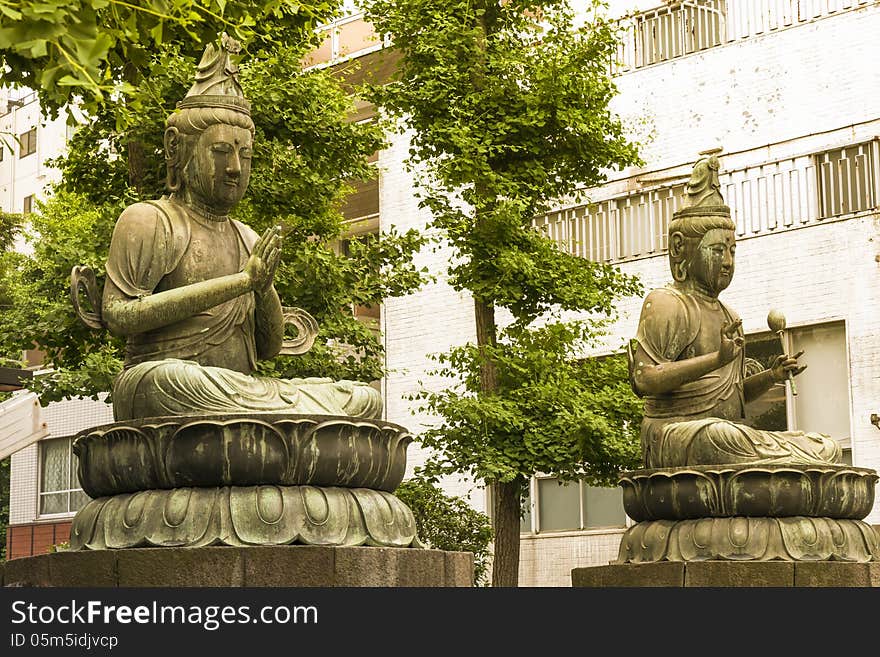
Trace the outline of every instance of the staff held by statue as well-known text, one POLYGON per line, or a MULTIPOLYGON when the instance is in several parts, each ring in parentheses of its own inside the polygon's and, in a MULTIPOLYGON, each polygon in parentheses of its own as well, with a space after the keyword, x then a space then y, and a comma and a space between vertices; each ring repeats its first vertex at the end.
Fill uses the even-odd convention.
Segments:
MULTIPOLYGON (((773 309, 768 313, 767 322, 769 327, 779 338, 783 354, 787 352, 784 332, 786 325, 786 320, 784 314, 777 309, 773 309)), ((788 369, 787 374, 787 379, 792 395, 796 397, 797 393, 792 371, 788 369)))

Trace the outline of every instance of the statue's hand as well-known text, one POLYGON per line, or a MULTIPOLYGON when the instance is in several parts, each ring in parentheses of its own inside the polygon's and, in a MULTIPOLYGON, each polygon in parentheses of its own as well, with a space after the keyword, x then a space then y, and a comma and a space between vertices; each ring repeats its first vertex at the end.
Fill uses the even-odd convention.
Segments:
POLYGON ((805 370, 807 365, 800 366, 797 359, 804 354, 803 349, 796 354, 792 356, 784 354, 777 356, 769 369, 773 378, 774 382, 779 383, 785 381, 788 376, 788 372, 791 372, 792 376, 796 376, 805 370))
POLYGON ((249 276, 253 291, 260 295, 267 293, 272 287, 275 273, 280 261, 281 249, 280 226, 274 226, 267 229, 259 239, 255 245, 251 255, 246 264, 243 271, 249 276))
POLYGON ((738 320, 721 327, 721 341, 718 353, 719 357, 720 365, 724 365, 732 361, 738 356, 744 345, 744 339, 738 335, 738 330, 742 324, 742 320, 738 320))

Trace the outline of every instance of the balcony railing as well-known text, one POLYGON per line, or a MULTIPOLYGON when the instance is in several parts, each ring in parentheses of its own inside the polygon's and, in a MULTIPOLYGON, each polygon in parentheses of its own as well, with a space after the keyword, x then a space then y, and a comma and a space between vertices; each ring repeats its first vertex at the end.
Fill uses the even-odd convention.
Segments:
POLYGON ((679 57, 726 43, 770 32, 872 4, 876 0, 689 0, 663 6, 622 19, 621 23, 626 28, 619 47, 615 73, 620 73, 679 57))
MULTIPOLYGON (((876 140, 724 172, 719 177, 725 202, 730 206, 738 237, 751 237, 811 225, 876 209, 880 206, 880 178, 877 173, 880 162, 880 142, 876 140)), ((667 229, 673 213, 683 205, 685 194, 683 178, 670 183, 621 196, 550 213, 536 219, 535 224, 569 253, 595 261, 618 262, 660 254, 666 251, 667 229)))

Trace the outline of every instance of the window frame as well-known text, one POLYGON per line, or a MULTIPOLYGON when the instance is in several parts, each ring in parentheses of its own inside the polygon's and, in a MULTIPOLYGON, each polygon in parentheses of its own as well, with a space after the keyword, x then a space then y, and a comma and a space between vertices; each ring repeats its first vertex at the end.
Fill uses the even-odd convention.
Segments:
POLYGON ((68 487, 70 483, 70 478, 78 466, 78 458, 72 451, 73 436, 46 438, 38 443, 39 447, 37 463, 37 480, 36 519, 41 520, 68 518, 74 516, 79 509, 71 510, 71 493, 84 492, 81 487, 55 490, 45 490, 43 471, 44 461, 44 445, 53 441, 67 440, 68 446, 68 487), (67 502, 67 511, 54 513, 44 513, 42 501, 45 495, 65 493, 67 502))
POLYGON ((37 147, 37 127, 33 127, 28 130, 20 134, 18 138, 19 144, 19 160, 36 153, 37 147))
MULTIPOLYGON (((579 528, 543 530, 540 527, 539 498, 539 481, 546 480, 558 480, 555 476, 540 473, 530 477, 528 490, 529 496, 530 530, 526 531, 521 529, 520 534, 521 538, 533 538, 563 536, 569 536, 575 534, 596 534, 619 533, 624 531, 634 523, 624 510, 623 517, 623 524, 611 526, 587 527, 586 522, 584 503, 584 486, 590 486, 581 479, 577 480, 578 488, 578 498, 579 528)), ((623 489, 618 486, 607 487, 618 491, 622 497, 623 489)), ((487 506, 488 509, 492 509, 490 493, 487 506)), ((487 486, 487 491, 491 490, 487 486)))

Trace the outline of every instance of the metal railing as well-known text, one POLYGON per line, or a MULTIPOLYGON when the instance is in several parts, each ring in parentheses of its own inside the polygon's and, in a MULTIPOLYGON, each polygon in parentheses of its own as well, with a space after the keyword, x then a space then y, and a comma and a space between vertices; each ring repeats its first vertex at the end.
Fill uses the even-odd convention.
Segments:
MULTIPOLYGON (((737 237, 749 237, 787 230, 876 209, 880 206, 880 179, 877 174, 880 163, 880 142, 876 140, 724 172, 719 176, 722 193, 735 223, 737 237)), ((667 247, 667 229, 673 213, 683 206, 685 194, 683 178, 670 183, 605 200, 552 212, 537 218, 534 224, 570 254, 596 261, 618 262, 664 253, 667 247)))
POLYGON ((774 31, 839 13, 875 4, 877 0, 690 0, 663 6, 621 19, 621 24, 625 29, 619 46, 615 74, 665 61, 734 41, 774 31))

